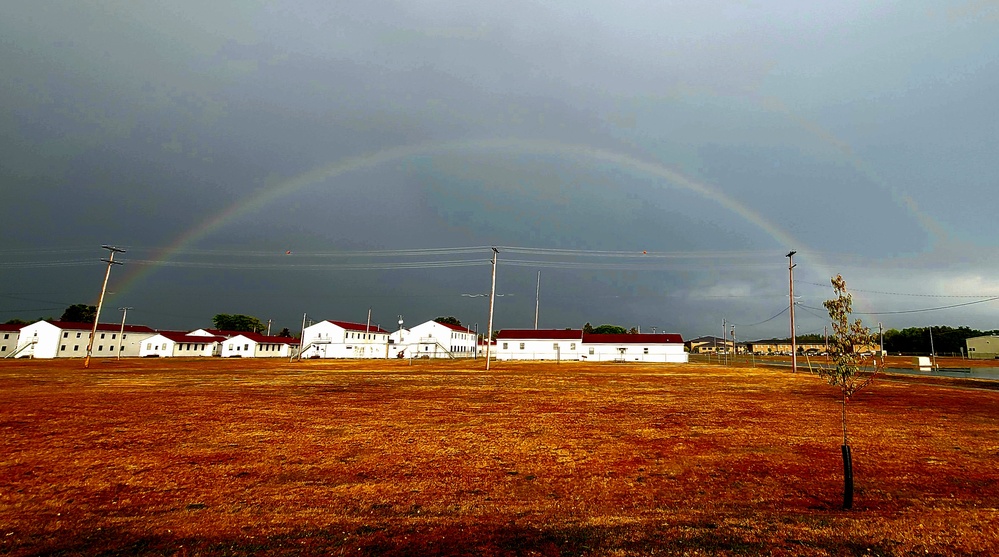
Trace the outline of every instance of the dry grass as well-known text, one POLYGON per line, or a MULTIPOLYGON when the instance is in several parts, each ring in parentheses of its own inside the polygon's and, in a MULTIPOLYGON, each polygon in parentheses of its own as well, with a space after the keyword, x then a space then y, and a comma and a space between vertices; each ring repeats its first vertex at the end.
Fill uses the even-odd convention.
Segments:
POLYGON ((77 361, 0 361, 0 553, 16 555, 136 554, 153 555, 651 555, 986 555, 999 551, 999 392, 942 385, 882 380, 850 405, 857 490, 854 511, 843 511, 837 393, 815 376, 776 370, 685 365, 496 364, 488 374, 479 362, 270 362, 214 359, 99 361, 88 371, 77 361))

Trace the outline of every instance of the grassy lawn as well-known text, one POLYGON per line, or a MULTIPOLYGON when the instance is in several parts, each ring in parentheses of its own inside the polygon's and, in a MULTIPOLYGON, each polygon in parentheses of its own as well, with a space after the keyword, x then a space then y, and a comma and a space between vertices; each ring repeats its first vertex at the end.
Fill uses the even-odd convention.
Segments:
POLYGON ((854 510, 843 512, 840 413, 837 391, 815 376, 783 370, 702 365, 530 364, 497 363, 486 373, 481 362, 321 361, 165 360, 96 360, 88 371, 80 361, 0 361, 0 554, 254 555, 989 555, 999 550, 999 391, 965 388, 960 381, 883 380, 855 398, 850 406, 856 487, 854 510))

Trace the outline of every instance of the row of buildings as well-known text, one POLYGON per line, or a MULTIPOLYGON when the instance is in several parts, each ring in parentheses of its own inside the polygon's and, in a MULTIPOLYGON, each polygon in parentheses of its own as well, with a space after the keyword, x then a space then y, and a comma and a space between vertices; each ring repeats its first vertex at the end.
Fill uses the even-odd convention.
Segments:
MULTIPOLYGON (((159 331, 139 325, 98 324, 91 351, 92 357, 207 357, 342 358, 469 358, 484 356, 486 346, 474 331, 459 325, 429 321, 413 327, 390 332, 376 325, 330 320, 324 320, 305 328, 301 339, 242 332, 205 329, 190 331, 159 331)), ((490 348, 490 356, 500 360, 558 360, 659 362, 678 363, 687 361, 682 338, 675 334, 590 334, 578 329, 507 329, 500 332, 490 348)), ((85 357, 94 324, 43 320, 27 325, 0 325, 0 357, 57 358, 85 357)))

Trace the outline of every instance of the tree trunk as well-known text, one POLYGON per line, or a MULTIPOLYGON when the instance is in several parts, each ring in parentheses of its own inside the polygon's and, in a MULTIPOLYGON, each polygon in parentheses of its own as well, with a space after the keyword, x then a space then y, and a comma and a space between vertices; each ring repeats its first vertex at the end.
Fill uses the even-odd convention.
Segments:
POLYGON ((843 508, 848 510, 852 508, 853 500, 853 477, 851 447, 845 444, 841 446, 842 451, 844 470, 844 499, 843 508))

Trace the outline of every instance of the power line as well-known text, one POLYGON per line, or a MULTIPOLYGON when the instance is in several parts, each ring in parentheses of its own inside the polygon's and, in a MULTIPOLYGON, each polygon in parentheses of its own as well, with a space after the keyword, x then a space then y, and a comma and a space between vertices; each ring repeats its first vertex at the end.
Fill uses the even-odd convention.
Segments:
MULTIPOLYGON (((917 297, 940 298, 984 298, 990 295, 955 295, 933 294, 906 293, 856 289, 851 287, 850 292, 860 292, 887 295, 917 297)), ((808 282, 802 282, 805 284, 828 287, 828 284, 824 284, 808 282)))
MULTIPOLYGON (((855 315, 885 315, 906 314, 936 311, 985 303, 999 300, 999 296, 989 298, 975 301, 936 307, 908 310, 887 311, 877 312, 851 312, 855 315)), ((819 308, 808 308, 811 309, 819 310, 819 308)), ((809 306, 800 306, 804 308, 809 306)))
POLYGON ((760 325, 771 321, 784 314, 789 310, 790 306, 787 306, 778 313, 767 319, 756 323, 746 324, 737 324, 733 323, 733 326, 740 327, 751 327, 760 325))

